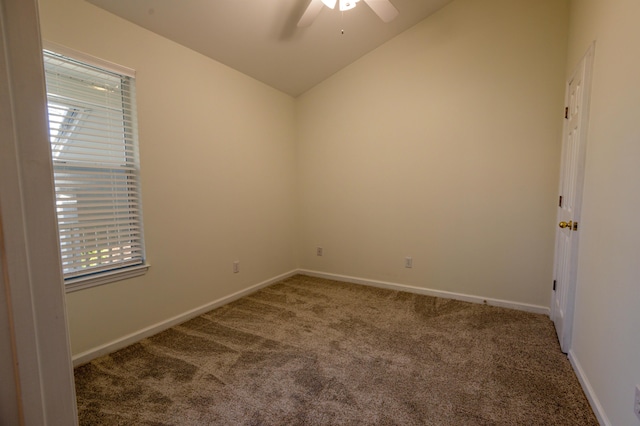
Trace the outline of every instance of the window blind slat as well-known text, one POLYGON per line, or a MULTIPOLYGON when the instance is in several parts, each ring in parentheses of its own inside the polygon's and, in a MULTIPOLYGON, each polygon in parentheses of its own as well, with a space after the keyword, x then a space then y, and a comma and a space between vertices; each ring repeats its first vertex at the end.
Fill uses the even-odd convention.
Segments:
MULTIPOLYGON (((113 208, 109 208, 90 206, 82 206, 83 213, 87 215, 100 215, 116 213, 116 214, 123 213, 136 213, 140 210, 134 207, 130 207, 126 204, 122 204, 113 208)), ((75 214, 75 210, 77 210, 77 208, 72 209, 70 208, 65 209, 63 208, 59 208, 59 215, 68 215, 75 214)))
POLYGON ((124 223, 129 224, 138 220, 140 215, 127 213, 123 214, 118 214, 114 212, 113 214, 99 215, 89 215, 83 214, 75 215, 78 217, 58 217, 59 223, 59 227, 64 228, 84 226, 87 224, 94 224, 104 222, 108 222, 114 224, 114 227, 117 224, 124 223))
POLYGON ((68 251, 63 251, 61 255, 63 262, 68 263, 81 262, 82 263, 100 261, 101 258, 105 264, 107 259, 111 261, 126 258, 130 258, 141 251, 141 247, 138 245, 133 245, 124 247, 116 246, 101 248, 94 248, 94 250, 82 251, 78 250, 68 251))
POLYGON ((124 132, 126 125, 131 124, 122 117, 123 112, 122 108, 112 111, 103 111, 98 109, 74 108, 69 112, 69 107, 67 104, 66 109, 62 111, 69 114, 54 113, 50 116, 59 121, 70 120, 65 122, 67 125, 82 124, 83 131, 91 133, 92 130, 97 130, 101 132, 113 133, 118 132, 124 132))
MULTIPOLYGON (((115 169, 110 165, 103 165, 90 163, 86 163, 86 168, 91 170, 83 171, 83 173, 92 174, 96 174, 100 173, 104 175, 105 173, 110 172, 116 170, 119 172, 127 170, 133 172, 137 170, 133 164, 129 164, 121 166, 115 169)), ((53 163, 54 167, 54 174, 76 174, 69 171, 72 168, 81 168, 82 164, 75 163, 72 165, 67 165, 65 161, 61 161, 54 159, 53 163)))
MULTIPOLYGON (((77 242, 72 238, 68 238, 63 240, 62 249, 63 252, 76 252, 81 249, 85 249, 86 247, 85 243, 81 241, 77 242)), ((114 237, 107 236, 100 238, 96 238, 95 242, 97 246, 104 246, 106 247, 111 245, 116 246, 119 244, 119 240, 120 236, 116 235, 114 237)), ((132 243, 133 245, 138 246, 140 245, 137 243, 132 243)))
POLYGON ((138 228, 131 224, 136 221, 124 219, 126 220, 97 220, 89 222, 77 223, 65 226, 65 223, 59 225, 60 233, 65 235, 74 233, 78 233, 81 231, 88 234, 91 233, 95 233, 103 231, 115 231, 116 229, 124 235, 127 235, 129 230, 138 228))
MULTIPOLYGON (((130 203, 135 205, 139 201, 137 197, 129 196, 128 198, 116 199, 114 201, 113 197, 83 197, 83 206, 91 207, 95 205, 92 203, 98 203, 104 201, 113 201, 113 205, 126 203, 130 203)), ((76 209, 78 208, 72 205, 75 204, 75 200, 64 200, 58 201, 58 208, 65 211, 69 211, 71 208, 76 209)), ((99 204, 95 204, 96 207, 99 204)))
POLYGON ((71 255, 66 255, 63 251, 62 258, 63 263, 71 264, 78 263, 83 264, 100 263, 104 264, 125 259, 130 260, 132 257, 140 252, 140 248, 127 247, 123 248, 118 248, 114 250, 113 248, 96 249, 83 253, 74 253, 71 255))
POLYGON ((74 272, 70 272, 65 275, 65 279, 68 280, 85 276, 93 275, 98 274, 102 272, 110 272, 115 270, 122 269, 127 267, 131 267, 143 264, 143 262, 139 260, 133 261, 122 261, 118 263, 113 263, 102 266, 95 266, 91 267, 89 273, 85 272, 86 269, 74 272))

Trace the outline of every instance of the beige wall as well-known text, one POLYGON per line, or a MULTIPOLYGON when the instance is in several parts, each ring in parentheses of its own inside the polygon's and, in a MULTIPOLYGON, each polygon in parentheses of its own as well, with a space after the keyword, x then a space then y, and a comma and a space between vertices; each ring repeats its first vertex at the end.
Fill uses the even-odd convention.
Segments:
POLYGON ((73 354, 82 353, 296 268, 294 182, 294 102, 292 98, 218 63, 131 24, 81 0, 40 0, 40 17, 44 39, 135 69, 137 73, 138 110, 144 216, 148 259, 152 266, 146 276, 68 294, 67 299, 73 354), (232 274, 232 261, 241 260, 241 273, 232 274))
POLYGON ((548 307, 550 302, 554 244, 555 216, 564 91, 568 9, 566 1, 458 0, 303 95, 298 102, 298 162, 300 221, 300 266, 307 269, 548 307), (414 269, 403 269, 404 256, 413 256, 414 269), (315 257, 315 246, 324 246, 324 257, 315 257))
POLYGON ((633 413, 634 389, 640 382, 640 272, 640 227, 637 220, 640 215, 640 101, 640 58, 638 54, 640 3, 635 0, 572 0, 567 74, 572 71, 592 41, 596 41, 594 63, 582 222, 572 356, 579 365, 603 411, 605 422, 612 425, 635 425, 640 423, 633 413))

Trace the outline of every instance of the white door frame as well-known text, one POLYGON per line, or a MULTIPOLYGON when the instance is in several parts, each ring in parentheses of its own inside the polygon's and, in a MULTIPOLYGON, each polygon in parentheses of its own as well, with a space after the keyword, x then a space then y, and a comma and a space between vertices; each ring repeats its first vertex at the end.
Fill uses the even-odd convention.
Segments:
POLYGON ((0 407, 1 423, 15 425, 77 425, 77 416, 61 267, 58 241, 52 169, 46 118, 46 102, 42 53, 36 0, 0 0, 0 146, 0 347, 0 407))
MULTIPOLYGON (((586 159, 589 110, 595 41, 593 42, 566 83, 565 102, 567 110, 570 105, 569 85, 579 71, 584 67, 584 74, 581 110, 579 112, 580 116, 578 150, 576 161, 577 170, 574 183, 575 193, 573 204, 573 216, 571 220, 575 223, 576 231, 569 230, 571 237, 569 250, 570 256, 566 265, 567 279, 563 282, 558 281, 562 272, 558 241, 562 236, 563 229, 556 228, 556 247, 554 257, 554 287, 552 294, 551 318, 555 323, 562 352, 568 353, 571 347, 575 298, 577 283, 578 250, 579 234, 582 226, 581 217, 581 211, 586 159), (562 308, 558 307, 558 301, 564 302, 562 308), (564 298, 559 295, 560 291, 564 292, 564 298), (557 282, 560 287, 555 287, 557 282)), ((563 196, 563 188, 562 188, 565 165, 565 154, 568 144, 569 120, 564 120, 563 133, 561 169, 559 195, 563 196)), ((557 222, 563 221, 562 211, 558 208, 557 222)))

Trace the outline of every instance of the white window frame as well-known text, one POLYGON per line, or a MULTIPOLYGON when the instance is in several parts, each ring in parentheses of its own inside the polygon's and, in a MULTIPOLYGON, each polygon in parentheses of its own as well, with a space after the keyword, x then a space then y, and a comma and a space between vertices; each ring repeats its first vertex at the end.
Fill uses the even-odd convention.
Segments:
MULTIPOLYGON (((134 264, 124 264, 111 269, 103 270, 105 266, 93 271, 89 269, 87 274, 77 276, 77 271, 69 276, 65 275, 65 289, 67 293, 79 290, 139 276, 147 272, 149 265, 146 260, 144 241, 144 234, 142 228, 142 202, 139 198, 140 172, 137 156, 137 124, 133 123, 133 142, 136 153, 136 180, 138 203, 137 207, 139 218, 137 224, 140 230, 139 243, 140 243, 139 256, 134 264)), ((48 41, 43 41, 43 49, 59 55, 72 59, 108 72, 131 78, 133 85, 135 82, 135 71, 131 69, 88 55, 48 41)), ((73 116, 65 117, 54 134, 53 128, 49 131, 52 145, 54 136, 59 142, 63 138, 65 133, 71 134, 76 126, 82 119, 83 111, 74 111, 73 116)), ((55 160, 56 153, 52 151, 52 159, 55 160)), ((135 120, 135 110, 133 116, 135 120)))

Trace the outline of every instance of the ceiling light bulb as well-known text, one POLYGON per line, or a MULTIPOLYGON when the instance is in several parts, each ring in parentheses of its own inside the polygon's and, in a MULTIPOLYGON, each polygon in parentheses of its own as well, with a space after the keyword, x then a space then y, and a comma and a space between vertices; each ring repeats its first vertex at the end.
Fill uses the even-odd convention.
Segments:
POLYGON ((334 9, 336 4, 337 0, 322 0, 323 4, 330 8, 330 9, 334 9))

